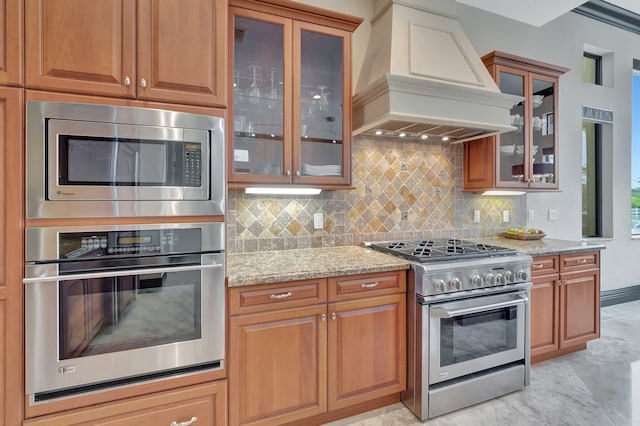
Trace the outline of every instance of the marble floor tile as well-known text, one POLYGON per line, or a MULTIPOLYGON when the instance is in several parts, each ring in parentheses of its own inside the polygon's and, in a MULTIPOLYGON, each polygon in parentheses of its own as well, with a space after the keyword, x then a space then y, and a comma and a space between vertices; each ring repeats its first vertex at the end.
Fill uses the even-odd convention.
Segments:
POLYGON ((405 426, 414 425, 453 426, 537 426, 541 425, 558 426, 640 426, 640 300, 601 308, 601 339, 589 342, 587 350, 533 365, 531 372, 531 385, 522 391, 512 393, 492 400, 423 422, 419 421, 404 405, 400 403, 330 423, 331 426, 405 426))

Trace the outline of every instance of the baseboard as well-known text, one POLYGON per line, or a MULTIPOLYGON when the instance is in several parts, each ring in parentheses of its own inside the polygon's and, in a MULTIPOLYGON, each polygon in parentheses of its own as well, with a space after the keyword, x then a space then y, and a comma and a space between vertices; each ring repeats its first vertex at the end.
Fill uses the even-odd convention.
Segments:
POLYGON ((617 289, 602 291, 600 296, 601 302, 601 307, 609 306, 617 304, 640 300, 640 285, 631 286, 617 289))

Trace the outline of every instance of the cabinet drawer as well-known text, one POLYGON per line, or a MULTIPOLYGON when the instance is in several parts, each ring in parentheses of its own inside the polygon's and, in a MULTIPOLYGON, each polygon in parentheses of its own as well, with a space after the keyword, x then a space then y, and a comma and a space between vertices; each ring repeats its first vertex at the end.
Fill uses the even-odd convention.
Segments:
POLYGON ((586 269, 591 268, 599 267, 599 250, 594 252, 584 252, 568 254, 563 255, 560 257, 561 263, 561 271, 573 271, 586 269))
POLYGON ((280 283, 268 285, 261 285, 245 287, 235 287, 229 288, 229 310, 231 315, 266 311, 322 303, 326 302, 327 298, 326 287, 326 278, 309 280, 295 281, 288 283, 280 283))
POLYGON ((83 409, 75 410, 57 415, 46 416, 24 422, 24 426, 67 426, 78 425, 125 426, 148 425, 171 425, 173 421, 177 424, 187 423, 195 417, 194 426, 221 426, 227 424, 227 382, 226 380, 210 384, 195 386, 179 390, 164 392, 157 394, 83 409))
POLYGON ((534 257, 532 263, 531 270, 532 276, 538 276, 555 273, 559 273, 559 256, 542 256, 540 257, 534 257))
POLYGON ((397 293, 406 291, 406 270, 397 271, 338 277, 329 278, 328 284, 330 301, 347 300, 357 298, 397 293))

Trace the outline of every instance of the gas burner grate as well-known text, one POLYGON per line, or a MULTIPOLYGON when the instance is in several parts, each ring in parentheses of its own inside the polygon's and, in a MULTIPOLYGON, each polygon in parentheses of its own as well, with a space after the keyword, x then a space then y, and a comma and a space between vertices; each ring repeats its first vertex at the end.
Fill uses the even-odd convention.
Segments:
POLYGON ((375 243, 371 244, 371 248, 381 251, 413 261, 422 263, 429 262, 455 260, 515 254, 515 250, 502 247, 462 240, 455 238, 444 238, 440 239, 388 242, 377 244, 375 243))

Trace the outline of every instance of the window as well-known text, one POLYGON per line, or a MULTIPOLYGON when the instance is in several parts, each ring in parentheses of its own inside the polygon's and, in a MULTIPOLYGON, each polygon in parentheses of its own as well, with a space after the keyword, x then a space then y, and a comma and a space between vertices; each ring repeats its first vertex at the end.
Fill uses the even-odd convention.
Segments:
POLYGON ((602 85, 602 58, 601 56, 586 52, 584 52, 583 57, 583 80, 585 83, 589 83, 598 85, 602 85))
POLYGON ((602 236, 602 223, 601 219, 602 213, 600 207, 602 205, 601 194, 601 163, 602 153, 601 149, 602 133, 602 124, 587 121, 583 121, 582 128, 582 233, 583 237, 598 237, 602 236))
POLYGON ((631 173, 631 231, 632 235, 640 235, 640 61, 634 60, 634 70, 632 76, 632 121, 632 138, 631 173))

